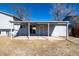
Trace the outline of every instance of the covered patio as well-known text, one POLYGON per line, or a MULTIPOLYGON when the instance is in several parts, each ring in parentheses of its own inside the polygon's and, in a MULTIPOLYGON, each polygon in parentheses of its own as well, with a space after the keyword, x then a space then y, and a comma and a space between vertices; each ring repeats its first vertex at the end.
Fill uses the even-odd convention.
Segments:
MULTIPOLYGON (((39 40, 40 36, 43 37, 41 38, 46 37, 46 39, 49 39, 53 37, 53 36, 50 35, 50 29, 51 29, 50 25, 53 25, 51 26, 56 25, 62 25, 66 26, 66 32, 65 30, 66 34, 65 39, 68 39, 68 26, 69 22, 67 21, 10 21, 12 27, 15 25, 13 24, 21 24, 19 25, 23 24, 27 24, 28 26, 27 25, 28 29, 28 35, 25 35, 29 38, 28 39, 34 38, 32 37, 36 37, 36 35, 31 35, 31 31, 30 28, 31 30, 31 25, 35 24, 36 25, 38 25, 37 28, 38 26, 38 30, 40 35, 38 35, 37 37, 39 40), (40 32, 40 28, 41 30, 40 25, 42 26, 44 32, 45 30, 44 29, 44 25, 46 25, 47 29, 47 35, 46 36, 41 36, 40 32)), ((34 27, 35 31, 36 30, 35 26, 34 27)), ((11 29, 11 33, 12 33, 12 28, 11 29)), ((12 39, 12 35, 11 34, 11 39, 12 39)), ((59 33, 60 33, 60 32, 59 31, 59 33)))

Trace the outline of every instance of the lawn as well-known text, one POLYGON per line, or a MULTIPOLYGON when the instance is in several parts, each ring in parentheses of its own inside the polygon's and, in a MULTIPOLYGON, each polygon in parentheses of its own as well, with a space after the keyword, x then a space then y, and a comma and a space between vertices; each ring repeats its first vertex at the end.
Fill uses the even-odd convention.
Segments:
POLYGON ((74 56, 79 55, 79 45, 74 43, 67 40, 11 40, 8 38, 0 38, 0 55, 3 56, 74 56))

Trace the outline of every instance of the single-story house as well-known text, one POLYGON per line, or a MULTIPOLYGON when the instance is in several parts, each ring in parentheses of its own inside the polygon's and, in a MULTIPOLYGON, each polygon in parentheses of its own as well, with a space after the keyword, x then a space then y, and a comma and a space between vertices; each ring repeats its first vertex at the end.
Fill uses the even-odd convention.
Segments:
MULTIPOLYGON (((10 21, 10 23, 15 24, 20 24, 20 27, 17 33, 17 36, 29 36, 27 37, 34 36, 45 36, 52 37, 50 36, 55 37, 66 37, 67 40, 68 36, 68 21, 10 21)), ((13 25, 11 30, 12 32, 13 27, 13 25)))
POLYGON ((57 36, 55 37, 62 36, 66 36, 67 39, 68 37, 68 21, 23 21, 18 18, 19 17, 14 16, 11 14, 6 13, 4 12, 0 12, 0 21, 1 19, 0 26, 0 35, 5 35, 10 36, 8 35, 13 36, 30 36, 28 37, 33 36, 57 36))

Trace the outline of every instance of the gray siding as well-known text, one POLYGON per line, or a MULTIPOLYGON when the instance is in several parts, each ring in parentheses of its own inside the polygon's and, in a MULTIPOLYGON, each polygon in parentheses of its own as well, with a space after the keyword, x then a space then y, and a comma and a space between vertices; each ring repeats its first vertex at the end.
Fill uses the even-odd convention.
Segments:
POLYGON ((19 28, 17 35, 18 36, 27 36, 28 34, 28 26, 29 25, 25 24, 25 28, 19 28))
MULTIPOLYGON (((33 35, 37 36, 47 36, 48 34, 48 25, 46 24, 35 24, 36 25, 36 34, 33 35)), ((19 36, 28 36, 28 23, 27 25, 26 23, 25 28, 20 28, 17 34, 19 36)), ((51 37, 53 33, 54 34, 53 32, 55 28, 55 26, 64 26, 66 25, 61 25, 57 24, 59 25, 50 24, 49 33, 49 34, 51 37)), ((56 33, 61 33, 59 31, 56 33)), ((31 24, 31 25, 35 25, 33 24, 31 24)), ((59 28, 58 30, 60 30, 59 28)), ((31 34, 30 33, 30 35, 31 35, 31 34)))

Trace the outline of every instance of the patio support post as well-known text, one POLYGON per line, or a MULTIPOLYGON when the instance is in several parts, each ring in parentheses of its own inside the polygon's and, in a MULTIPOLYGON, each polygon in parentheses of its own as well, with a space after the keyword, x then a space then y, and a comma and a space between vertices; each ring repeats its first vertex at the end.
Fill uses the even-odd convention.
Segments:
POLYGON ((69 33, 68 28, 68 21, 66 24, 66 41, 68 38, 68 31, 69 33))
POLYGON ((48 24, 48 40, 49 38, 49 22, 48 24))
POLYGON ((43 25, 43 34, 44 32, 44 23, 43 25))
POLYGON ((13 24, 11 22, 11 28, 10 33, 11 39, 12 41, 12 28, 13 24))
POLYGON ((28 23, 28 36, 30 40, 30 23, 28 23))
POLYGON ((40 24, 38 29, 39 31, 39 37, 40 35, 40 24))
POLYGON ((40 24, 38 24, 38 40, 40 37, 40 24))

